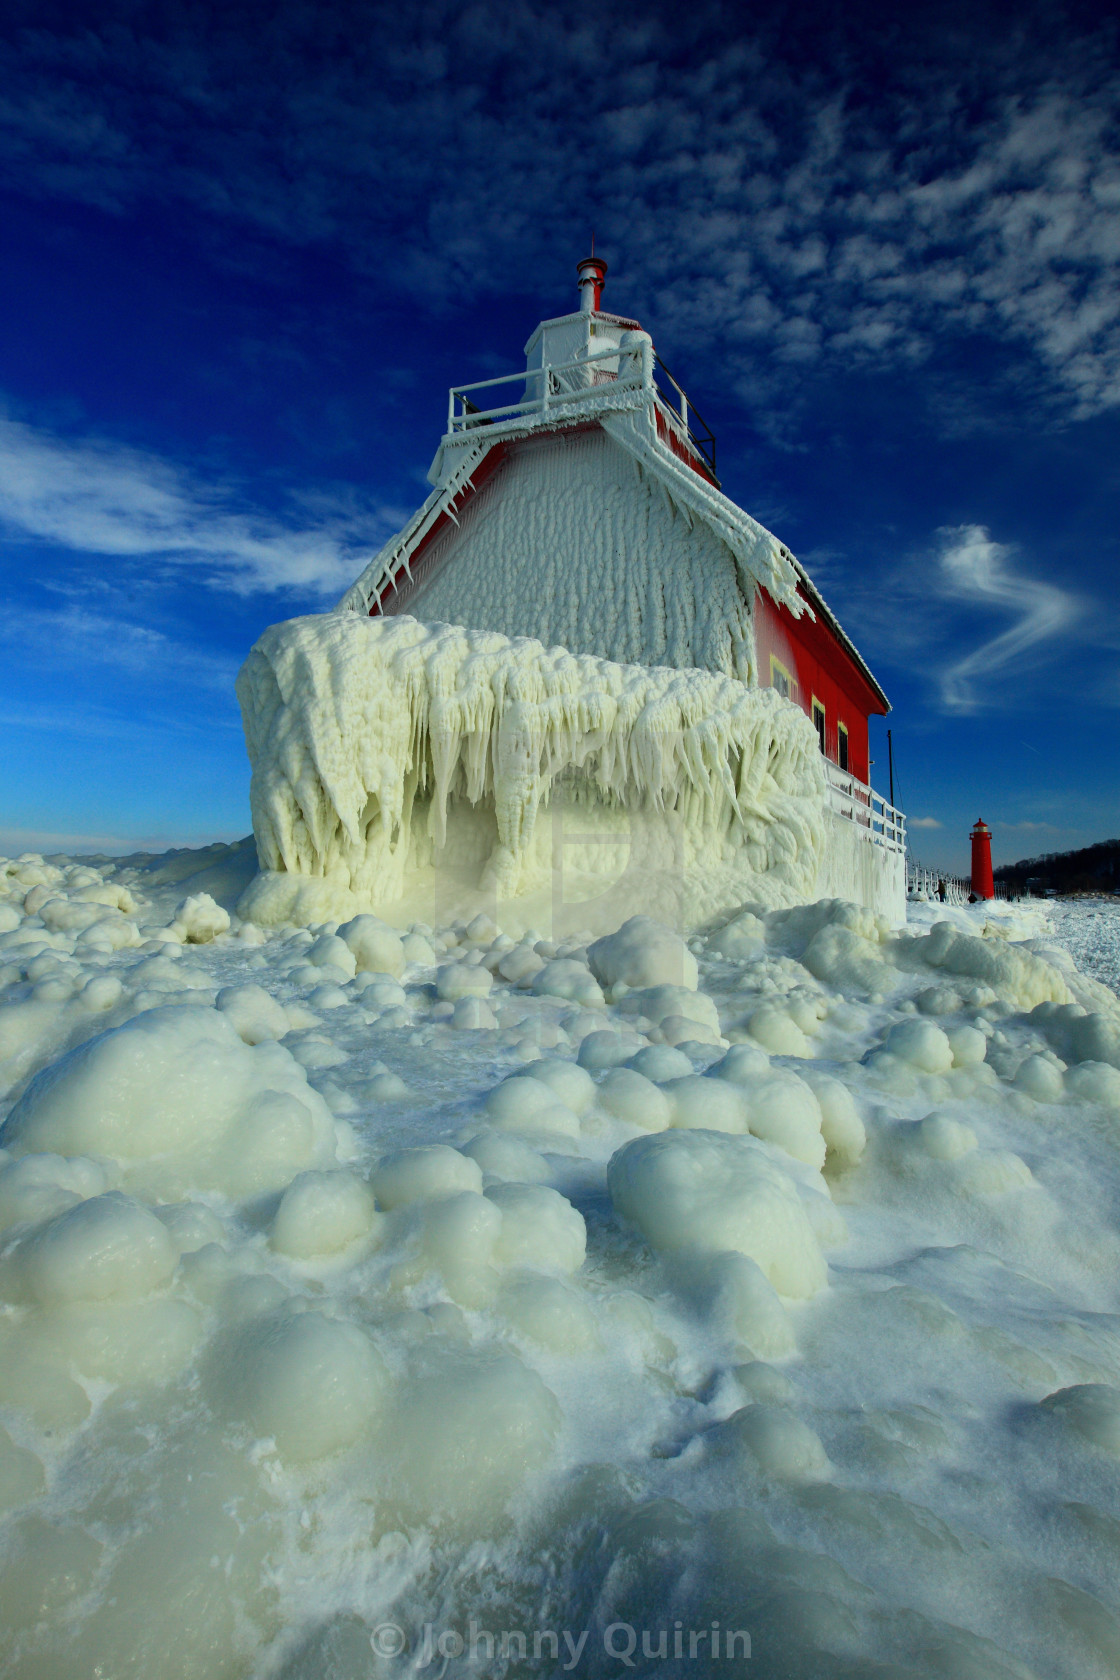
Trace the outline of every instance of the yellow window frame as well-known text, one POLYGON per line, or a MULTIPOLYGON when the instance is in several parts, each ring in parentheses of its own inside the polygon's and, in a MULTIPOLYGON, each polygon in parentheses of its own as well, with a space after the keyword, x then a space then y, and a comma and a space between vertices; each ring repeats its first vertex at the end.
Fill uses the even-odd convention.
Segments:
POLYGON ((809 714, 815 730, 817 727, 816 714, 819 710, 821 717, 821 727, 818 733, 822 754, 827 755, 827 708, 814 693, 811 698, 809 714))
POLYGON ((775 681, 776 674, 780 674, 785 680, 787 686, 786 697, 792 700, 795 699, 797 688, 796 680, 789 670, 778 657, 771 652, 770 659, 770 687, 779 689, 779 684, 775 681))

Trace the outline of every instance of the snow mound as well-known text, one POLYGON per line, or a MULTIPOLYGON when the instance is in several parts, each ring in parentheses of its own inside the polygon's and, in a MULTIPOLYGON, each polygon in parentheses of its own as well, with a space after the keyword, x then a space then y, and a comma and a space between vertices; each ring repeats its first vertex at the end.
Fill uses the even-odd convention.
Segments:
POLYGON ((6 1257, 0 1288, 17 1299, 29 1299, 43 1305, 64 1302, 140 1298, 168 1281, 179 1258, 165 1226, 145 1206, 115 1192, 87 1199, 38 1228, 6 1257))
POLYGON ((576 1272, 583 1263, 586 1252, 586 1228, 583 1218, 567 1199, 551 1188, 541 1185, 507 1183, 491 1187, 486 1194, 502 1213, 502 1229, 495 1247, 495 1257, 503 1265, 576 1272))
POLYGON ((294 1259, 305 1260, 338 1254, 372 1233, 378 1224, 373 1194, 361 1180, 346 1171, 300 1173, 285 1190, 274 1219, 270 1238, 273 1249, 294 1259))
POLYGON ((389 1386, 384 1362, 371 1340, 357 1325, 311 1310, 303 1312, 281 1312, 252 1321, 218 1342, 209 1364, 209 1389, 219 1406, 264 1438, 273 1440, 283 1457, 297 1463, 317 1459, 348 1446, 371 1427, 389 1386))
POLYGON ((199 944, 206 943, 229 931, 231 924, 230 916, 207 892, 186 897, 179 905, 171 929, 184 943, 199 944))
POLYGON ((1041 1404, 1043 1411, 1061 1418, 1075 1431, 1093 1444, 1120 1458, 1120 1388, 1100 1383, 1073 1385, 1048 1396, 1041 1404))
POLYGON ((494 1521, 518 1485, 545 1461, 561 1421, 557 1401, 538 1375, 512 1353, 442 1347, 432 1350, 401 1395, 390 1434, 401 1511, 408 1517, 426 1516, 438 1523, 483 1530, 494 1521))
POLYGON ((630 988, 643 988, 666 984, 681 985, 695 989, 698 976, 696 960, 680 936, 648 916, 634 916, 623 924, 618 931, 595 942, 588 950, 588 960, 593 973, 603 986, 613 986, 620 982, 630 988))
POLYGON ((333 1163, 336 1146, 335 1123, 322 1098, 308 1086, 304 1070, 286 1049, 275 1043, 245 1044, 227 1015, 205 1008, 172 1006, 148 1011, 76 1048, 36 1077, 14 1107, 0 1135, 4 1146, 20 1156, 36 1151, 116 1158, 127 1183, 172 1199, 188 1188, 216 1189, 239 1196, 285 1187, 299 1171, 333 1163))
POLYGON ((37 1153, 7 1163, 0 1170, 0 1234, 11 1227, 37 1224, 107 1189, 106 1172, 96 1161, 82 1158, 68 1159, 55 1154, 37 1153))
POLYGON ((810 1427, 783 1406, 757 1401, 741 1410, 713 1431, 712 1444, 716 1451, 741 1462, 746 1457, 762 1472, 779 1480, 812 1481, 824 1479, 830 1466, 820 1439, 810 1427))
POLYGON ((398 934, 377 918, 369 915, 355 917, 339 929, 339 936, 353 954, 358 972, 371 971, 398 977, 403 971, 406 959, 403 944, 398 934))
POLYGON ((750 1139, 703 1131, 668 1131, 637 1139, 616 1152, 608 1167, 608 1187, 614 1207, 659 1251, 737 1252, 754 1260, 778 1292, 791 1297, 809 1297, 824 1287, 828 1277, 824 1260, 794 1180, 778 1167, 767 1147, 750 1139))
POLYGON ((372 1181, 374 1193, 383 1208, 390 1209, 463 1191, 482 1192, 482 1171, 475 1161, 446 1145, 431 1145, 402 1150, 387 1156, 377 1165, 372 1181))

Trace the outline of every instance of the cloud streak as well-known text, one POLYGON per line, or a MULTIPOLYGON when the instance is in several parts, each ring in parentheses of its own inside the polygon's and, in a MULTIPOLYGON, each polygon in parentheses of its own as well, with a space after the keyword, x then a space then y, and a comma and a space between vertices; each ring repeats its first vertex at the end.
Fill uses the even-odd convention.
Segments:
POLYGON ((319 497, 313 526, 286 526, 274 516, 237 506, 233 490, 197 481, 187 470, 147 453, 105 440, 62 438, 0 414, 0 534, 81 553, 117 557, 125 561, 154 560, 167 567, 190 571, 204 583, 246 595, 259 591, 296 591, 327 598, 343 590, 401 520, 398 509, 354 510, 319 497))
MULTIPOLYGON (((885 678, 889 693, 896 680, 920 675, 931 688, 932 713, 962 716, 1015 704, 1022 710, 1061 709, 1052 688, 1026 677, 1077 647, 1085 653, 1109 650, 1115 645, 1115 614, 1109 601, 1074 592, 1030 573, 1016 545, 994 541, 987 526, 978 523, 940 529, 932 539, 901 555, 895 549, 863 568, 826 552, 824 574, 827 595, 845 625, 855 627, 859 646, 885 678)), ((816 554, 807 558, 811 575, 820 575, 816 554)), ((1104 703, 1117 704, 1117 695, 1108 691, 1104 703)))
POLYGON ((0 620, 0 645, 7 643, 23 662, 33 664, 37 671, 64 670, 72 680, 76 672, 100 666, 127 678, 159 678, 162 687, 188 686, 196 695, 201 690, 231 696, 238 666, 236 660, 170 636, 154 626, 69 602, 55 609, 10 606, 0 620))
POLYGON ((1082 607, 1075 597, 1054 585, 1019 574, 1010 566, 1011 547, 992 541, 985 526, 974 525, 945 530, 939 562, 942 592, 952 600, 1012 614, 1014 620, 1007 628, 945 667, 940 674, 941 699, 946 711, 962 713, 976 712, 984 702, 981 690, 1036 649, 1051 645, 1082 616, 1082 607))

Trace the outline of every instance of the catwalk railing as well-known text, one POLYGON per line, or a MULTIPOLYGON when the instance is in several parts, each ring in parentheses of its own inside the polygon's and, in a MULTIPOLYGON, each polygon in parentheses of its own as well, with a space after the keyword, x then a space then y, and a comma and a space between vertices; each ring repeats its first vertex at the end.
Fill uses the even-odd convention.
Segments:
POLYGON ((864 829, 869 840, 891 851, 904 853, 906 848, 905 817, 866 783, 826 759, 831 807, 834 812, 864 829))
POLYGON ((521 424, 527 419, 561 420, 578 405, 581 415, 586 408, 617 406, 619 395, 627 391, 646 392, 670 432, 715 478, 715 438, 708 426, 647 341, 614 347, 564 363, 550 364, 449 389, 447 436, 461 435, 479 428, 521 424), (501 386, 518 385, 524 387, 518 400, 486 407, 501 386))
MULTIPOLYGON (((907 875, 907 892, 909 897, 940 901, 959 906, 968 903, 971 891, 971 879, 953 876, 943 871, 927 868, 914 860, 909 861, 907 875)), ((1003 900, 1008 899, 1010 895, 1007 883, 998 880, 995 884, 995 898, 1003 900)))

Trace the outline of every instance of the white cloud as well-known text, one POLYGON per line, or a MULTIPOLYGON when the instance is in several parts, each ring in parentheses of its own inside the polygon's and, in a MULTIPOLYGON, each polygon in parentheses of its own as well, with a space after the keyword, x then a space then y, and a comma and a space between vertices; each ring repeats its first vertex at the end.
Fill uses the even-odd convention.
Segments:
POLYGON ((992 824, 993 829, 1002 832, 1030 831, 1069 832, 1076 834, 1078 830, 1061 829, 1058 825, 1042 821, 1023 820, 1015 823, 997 821, 992 824))
POLYGON ((907 826, 911 829, 939 829, 944 826, 938 819, 931 817, 922 817, 918 818, 907 818, 907 826))
POLYGON ((1057 639, 1075 623, 1083 611, 1080 602, 1059 587, 1015 572, 1010 563, 1011 547, 992 541, 985 526, 963 526, 941 532, 944 544, 939 559, 941 593, 958 602, 1011 613, 1014 620, 1009 627, 943 668, 940 674, 941 697, 946 710, 961 713, 976 711, 989 698, 992 680, 1002 678, 1034 650, 1052 651, 1057 639))
MULTIPOLYGON (((1084 681, 1100 705, 1120 705, 1120 680, 1096 679, 1101 663, 1115 664, 1117 617, 1110 600, 1083 597, 1037 576, 1038 562, 1031 555, 1032 576, 1013 545, 995 542, 987 527, 978 524, 941 529, 930 545, 904 555, 890 554, 862 570, 822 549, 803 556, 811 576, 822 577, 826 596, 844 624, 855 628, 860 649, 888 678, 891 670, 922 676, 932 685, 933 711, 961 715, 1013 705, 1031 713, 1056 702, 1051 672, 1059 659, 1069 660, 1076 648, 1085 655, 1084 681)), ((1036 751, 1028 741, 1021 743, 1029 754, 1036 751)))
POLYGON ((315 498, 315 523, 288 528, 277 518, 237 506, 232 490, 203 484, 184 469, 150 454, 107 440, 62 438, 0 414, 0 533, 77 551, 131 559, 157 559, 161 565, 192 569, 202 581, 246 594, 259 590, 304 591, 326 598, 340 593, 402 519, 395 509, 357 510, 343 502, 332 507, 323 496, 315 498))

